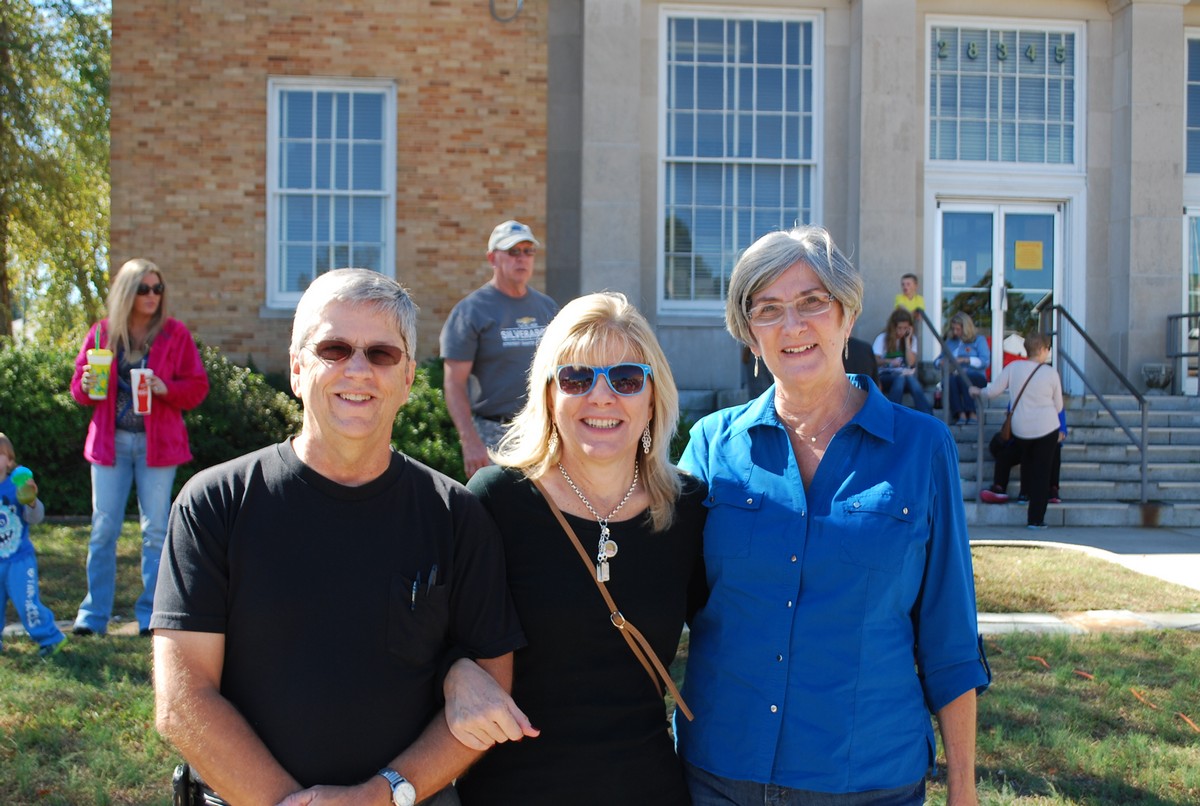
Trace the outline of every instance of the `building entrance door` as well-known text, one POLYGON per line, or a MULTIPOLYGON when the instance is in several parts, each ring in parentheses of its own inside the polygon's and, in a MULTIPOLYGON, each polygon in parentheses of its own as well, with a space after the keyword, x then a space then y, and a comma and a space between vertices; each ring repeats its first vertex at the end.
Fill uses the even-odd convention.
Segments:
POLYGON ((1018 203, 940 203, 938 209, 938 240, 940 304, 940 325, 944 325, 959 310, 971 315, 978 332, 988 337, 992 350, 992 367, 1000 368, 1008 352, 1010 361, 1027 333, 1037 328, 1038 318, 1032 308, 1044 299, 1050 305, 1056 297, 1061 264, 1062 214, 1061 205, 1018 203))

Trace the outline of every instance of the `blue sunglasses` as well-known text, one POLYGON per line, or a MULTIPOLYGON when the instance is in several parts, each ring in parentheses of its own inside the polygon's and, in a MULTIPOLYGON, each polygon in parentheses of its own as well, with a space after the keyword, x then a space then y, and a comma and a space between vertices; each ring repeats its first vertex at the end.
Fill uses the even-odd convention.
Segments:
POLYGON ((589 393, 600 376, 605 377, 611 389, 617 394, 623 396, 636 396, 644 390, 647 378, 652 377, 652 370, 650 366, 638 363, 621 363, 613 365, 600 367, 581 365, 562 365, 558 366, 552 379, 556 381, 560 391, 566 396, 580 396, 589 393))

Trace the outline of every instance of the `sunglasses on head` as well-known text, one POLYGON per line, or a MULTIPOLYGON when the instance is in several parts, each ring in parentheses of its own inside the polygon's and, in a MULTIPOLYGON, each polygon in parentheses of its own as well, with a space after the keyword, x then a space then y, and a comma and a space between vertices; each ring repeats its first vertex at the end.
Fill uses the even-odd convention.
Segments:
POLYGON ((364 353, 369 363, 376 366, 395 366, 403 360, 406 354, 405 350, 397 346, 385 344, 374 344, 363 347, 358 347, 342 340, 334 339, 326 339, 313 344, 306 345, 317 357, 328 364, 340 363, 349 359, 359 350, 364 353))
POLYGON ((600 376, 605 377, 611 389, 617 394, 623 396, 631 396, 638 395, 644 390, 647 378, 652 377, 652 369, 648 365, 630 362, 600 367, 581 365, 561 365, 556 368, 553 378, 557 383, 559 390, 566 396, 580 396, 589 393, 600 376))
POLYGON ((139 296, 145 296, 151 293, 157 296, 162 296, 164 289, 164 285, 160 282, 153 285, 150 285, 142 283, 137 286, 136 293, 139 296))

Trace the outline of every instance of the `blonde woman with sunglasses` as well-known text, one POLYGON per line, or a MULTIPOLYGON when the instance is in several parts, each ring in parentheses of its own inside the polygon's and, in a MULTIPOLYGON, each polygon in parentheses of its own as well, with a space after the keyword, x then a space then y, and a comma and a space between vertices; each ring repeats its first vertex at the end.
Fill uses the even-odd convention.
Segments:
POLYGON ((166 530, 176 467, 192 458, 182 413, 199 405, 208 393, 209 382, 195 342, 185 325, 168 315, 168 292, 164 272, 153 262, 139 258, 126 261, 112 281, 107 301, 107 318, 92 325, 76 359, 70 392, 77 402, 93 409, 83 452, 91 467, 93 514, 87 562, 88 591, 74 622, 74 635, 106 635, 112 614, 116 571, 116 547, 131 487, 136 484, 142 534, 141 574, 144 588, 134 607, 140 634, 148 635, 161 551, 166 530), (112 352, 111 378, 102 400, 89 396, 99 377, 89 364, 88 351, 96 347, 112 352), (152 369, 150 413, 138 414, 133 407, 132 369, 152 369))
POLYGON ((510 590, 529 644, 515 653, 512 699, 497 706, 495 719, 472 725, 456 724, 455 667, 447 682, 447 713, 458 739, 478 750, 500 741, 458 784, 463 804, 682 806, 689 802, 682 771, 664 721, 662 683, 652 681, 612 621, 596 582, 601 580, 624 618, 644 635, 661 665, 671 664, 683 625, 704 599, 700 536, 704 521, 704 487, 671 466, 667 450, 678 419, 678 396, 668 364, 646 319, 619 293, 582 296, 566 305, 548 327, 530 367, 527 402, 493 456, 497 466, 482 469, 468 484, 497 522, 504 540, 510 590), (580 542, 578 550, 551 509, 559 508, 580 542), (535 730, 524 730, 516 709, 522 710, 535 730))

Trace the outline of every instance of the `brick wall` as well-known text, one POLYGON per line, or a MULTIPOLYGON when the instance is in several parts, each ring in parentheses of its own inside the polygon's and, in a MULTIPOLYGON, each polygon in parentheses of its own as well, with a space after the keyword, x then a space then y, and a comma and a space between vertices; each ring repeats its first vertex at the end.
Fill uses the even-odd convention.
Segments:
MULTIPOLYGON (((112 183, 111 265, 139 255, 158 262, 172 288, 172 310, 203 342, 220 347, 238 364, 252 360, 261 370, 285 368, 291 312, 265 313, 267 80, 273 76, 389 77, 397 84, 397 168, 396 276, 411 289, 420 310, 418 356, 436 355, 438 331, 454 302, 491 276, 484 257, 487 237, 495 223, 514 216, 530 224, 541 237, 545 230, 546 51, 548 0, 526 0, 517 21, 502 25, 491 18, 487 0, 121 0, 113 9, 111 161, 112 183)), ((545 287, 542 272, 552 250, 539 257, 538 287, 545 287)), ((511 14, 516 2, 498 1, 498 14, 511 14)))

